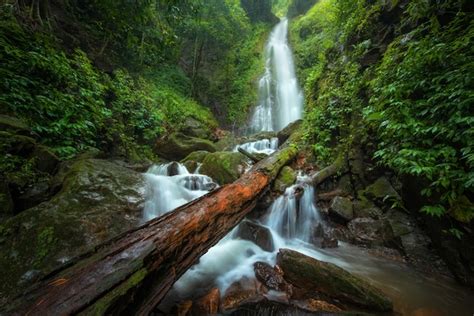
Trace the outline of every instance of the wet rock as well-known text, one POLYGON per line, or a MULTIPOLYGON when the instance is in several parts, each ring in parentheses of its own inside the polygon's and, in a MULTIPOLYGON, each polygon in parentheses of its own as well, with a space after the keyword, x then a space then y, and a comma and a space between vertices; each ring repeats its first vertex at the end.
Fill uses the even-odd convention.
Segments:
POLYGON ((370 201, 363 197, 359 200, 354 201, 353 205, 354 209, 354 216, 357 217, 363 217, 376 219, 380 219, 383 215, 383 213, 381 209, 376 206, 370 201))
POLYGON ((397 248, 400 245, 398 240, 394 236, 391 226, 387 220, 376 220, 369 218, 356 218, 349 223, 348 226, 349 231, 352 233, 355 243, 361 244, 369 247, 376 246, 384 246, 397 248))
POLYGON ((221 301, 221 311, 225 313, 236 309, 247 304, 253 304, 265 300, 264 292, 266 292, 261 283, 254 279, 244 278, 239 281, 235 282, 226 290, 224 295, 221 301))
POLYGON ((202 162, 200 173, 209 176, 219 184, 221 185, 231 183, 238 179, 245 171, 249 167, 247 157, 238 152, 214 152, 206 155, 202 162))
POLYGON ((322 238, 321 244, 321 248, 337 248, 338 246, 338 240, 335 238, 326 236, 322 238))
POLYGON ((58 165, 60 161, 58 157, 48 148, 44 146, 40 145, 38 145, 35 149, 32 155, 35 160, 36 166, 36 168, 40 171, 48 173, 53 173, 58 165))
POLYGON ((342 196, 351 195, 353 194, 353 190, 351 180, 350 175, 346 174, 347 175, 343 175, 339 180, 337 184, 337 189, 340 190, 341 194, 340 195, 342 196))
POLYGON ((61 185, 58 185, 59 192, 50 200, 20 213, 4 222, 1 227, 3 241, 0 245, 0 300, 7 299, 23 291, 26 284, 20 282, 23 275, 33 267, 44 276, 65 263, 70 259, 86 252, 96 245, 138 225, 141 221, 142 213, 145 197, 145 182, 141 174, 107 161, 95 159, 85 159, 73 162, 59 173, 58 180, 62 179, 61 185))
POLYGON ((243 239, 248 240, 256 244, 264 250, 270 252, 274 250, 273 238, 269 229, 254 222, 248 221, 250 220, 245 220, 239 225, 239 229, 236 235, 243 239))
POLYGON ((35 206, 43 202, 48 200, 52 195, 49 185, 49 181, 42 181, 35 183, 30 186, 26 188, 22 194, 16 197, 15 210, 17 213, 35 206))
POLYGON ((220 292, 218 288, 212 288, 206 295, 195 301, 192 305, 192 311, 194 315, 215 315, 218 313, 220 300, 220 292))
POLYGON ((180 160, 184 158, 194 151, 198 151, 202 150, 210 152, 216 152, 216 147, 212 142, 208 140, 195 137, 188 136, 181 133, 173 133, 158 141, 155 146, 154 151, 157 155, 165 158, 171 160, 180 160))
POLYGON ((274 182, 273 186, 273 190, 282 193, 295 182, 297 177, 296 173, 291 167, 287 166, 286 166, 281 169, 281 170, 279 174, 274 182))
POLYGON ((332 304, 322 300, 311 299, 310 297, 310 299, 302 300, 298 300, 292 301, 292 304, 299 308, 300 308, 307 311, 315 313, 316 312, 326 312, 335 313, 343 311, 338 307, 332 304))
POLYGON ((172 315, 181 316, 188 316, 192 315, 192 311, 193 303, 191 300, 187 300, 175 306, 171 311, 172 315))
POLYGON ((350 199, 344 197, 336 196, 331 202, 331 204, 329 210, 329 215, 332 217, 336 220, 341 222, 346 223, 353 219, 354 215, 353 208, 353 204, 350 199))
POLYGON ((301 127, 302 121, 303 120, 297 120, 289 124, 284 128, 280 131, 278 132, 276 137, 278 138, 279 142, 280 145, 284 143, 291 135, 301 127))
POLYGON ((375 202, 379 206, 386 206, 388 202, 400 201, 401 197, 393 187, 386 177, 381 177, 372 184, 365 188, 367 189, 361 191, 362 195, 375 202))
POLYGON ((264 262, 255 262, 254 265, 254 270, 256 278, 264 285, 268 288, 277 291, 282 291, 287 293, 290 297, 292 293, 292 286, 285 281, 282 274, 281 270, 273 268, 268 264, 264 262))
POLYGON ((336 299, 376 311, 390 311, 393 307, 391 301, 381 292, 366 281, 349 273, 345 270, 331 263, 323 262, 289 249, 280 249, 277 258, 277 263, 283 270, 285 279, 296 287, 304 289, 309 292, 313 291, 317 291, 336 299))

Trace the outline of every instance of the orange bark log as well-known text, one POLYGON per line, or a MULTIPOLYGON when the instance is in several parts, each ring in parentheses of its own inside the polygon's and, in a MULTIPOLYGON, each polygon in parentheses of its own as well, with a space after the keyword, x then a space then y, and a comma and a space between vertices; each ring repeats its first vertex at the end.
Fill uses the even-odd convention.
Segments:
POLYGON ((13 302, 7 312, 20 315, 120 314, 125 315, 148 315, 162 299, 178 278, 200 258, 205 252, 222 238, 234 227, 254 208, 256 202, 276 176, 281 168, 296 156, 296 148, 288 147, 262 160, 234 183, 224 186, 159 218, 155 219, 136 229, 129 231, 98 247, 94 251, 75 259, 75 263, 61 269, 39 283, 26 294, 13 302))

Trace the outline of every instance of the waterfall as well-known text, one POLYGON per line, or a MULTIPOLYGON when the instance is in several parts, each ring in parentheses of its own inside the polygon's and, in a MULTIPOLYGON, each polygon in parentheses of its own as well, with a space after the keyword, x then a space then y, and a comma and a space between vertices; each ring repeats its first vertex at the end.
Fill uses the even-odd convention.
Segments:
POLYGON ((148 185, 148 197, 145 204, 143 215, 143 220, 147 221, 164 214, 207 193, 218 186, 210 177, 196 173, 190 173, 184 165, 176 162, 172 162, 167 164, 155 165, 150 168, 145 175, 148 185))
POLYGON ((303 95, 299 87, 295 72, 294 63, 291 50, 288 43, 288 21, 285 17, 276 25, 271 34, 265 50, 265 71, 259 82, 258 92, 259 94, 259 104, 255 107, 250 124, 251 132, 268 131, 278 131, 282 129, 290 123, 301 118, 303 105, 303 95))
POLYGON ((234 151, 235 152, 237 152, 239 147, 245 150, 250 153, 264 153, 268 155, 272 154, 274 152, 278 149, 279 143, 278 138, 274 137, 270 139, 263 139, 256 141, 250 142, 235 146, 234 151))

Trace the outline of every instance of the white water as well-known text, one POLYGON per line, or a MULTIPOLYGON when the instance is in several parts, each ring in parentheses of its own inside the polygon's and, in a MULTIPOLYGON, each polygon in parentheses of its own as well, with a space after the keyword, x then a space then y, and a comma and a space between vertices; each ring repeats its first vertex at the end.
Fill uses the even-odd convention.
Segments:
POLYGON ((195 173, 193 174, 188 171, 184 165, 176 162, 172 162, 167 164, 155 165, 150 168, 145 175, 148 185, 148 197, 145 204, 143 216, 143 220, 147 221, 164 214, 207 193, 218 185, 209 177, 195 173))
MULTIPOLYGON (((234 282, 246 277, 255 277, 253 264, 258 261, 264 261, 274 266, 276 259, 276 254, 280 248, 288 248, 296 250, 314 257, 315 253, 307 249, 308 243, 311 239, 312 228, 322 221, 315 204, 314 188, 307 183, 308 178, 304 176, 299 176, 296 184, 288 188, 285 193, 274 201, 260 223, 270 230, 275 248, 272 252, 265 251, 255 244, 247 240, 240 239, 237 233, 238 227, 231 232, 215 246, 210 249, 205 255, 201 257, 199 263, 186 272, 175 284, 174 289, 179 296, 184 297, 192 294, 196 285, 210 282, 216 284, 222 293, 234 282)), ((326 260, 331 258, 318 254, 318 259, 326 260)))
POLYGON ((277 150, 279 145, 278 138, 274 137, 270 139, 262 139, 257 141, 245 143, 240 145, 235 146, 234 151, 235 152, 237 152, 239 147, 245 150, 250 153, 264 153, 268 155, 269 155, 276 151, 277 150))
POLYGON ((276 25, 271 34, 265 50, 265 56, 266 60, 265 71, 259 82, 259 103, 254 110, 250 124, 251 132, 268 131, 278 131, 282 129, 290 123, 301 118, 303 106, 303 95, 300 89, 297 81, 292 53, 288 43, 288 21, 285 17, 276 25))

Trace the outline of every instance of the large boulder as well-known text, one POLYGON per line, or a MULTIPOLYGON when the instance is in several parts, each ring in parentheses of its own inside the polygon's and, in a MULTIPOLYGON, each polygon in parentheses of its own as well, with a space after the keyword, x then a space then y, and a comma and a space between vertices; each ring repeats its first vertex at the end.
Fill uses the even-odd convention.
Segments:
POLYGON ((186 135, 203 139, 210 139, 212 136, 212 132, 206 125, 199 121, 191 117, 187 117, 183 125, 184 127, 181 128, 181 132, 186 135))
POLYGON ((248 220, 244 220, 239 226, 237 234, 240 238, 253 242, 266 251, 272 252, 274 249, 274 245, 272 236, 270 231, 268 228, 255 223, 248 220))
POLYGON ((216 152, 216 147, 212 142, 208 140, 190 136, 185 135, 181 133, 173 133, 158 141, 155 146, 154 151, 157 155, 165 158, 171 160, 180 160, 184 158, 188 155, 193 152, 202 150, 210 152, 216 152))
POLYGON ((346 223, 353 219, 354 216, 353 205, 352 201, 348 198, 339 196, 335 196, 331 202, 329 210, 329 215, 335 219, 335 220, 340 221, 344 223, 346 223))
POLYGON ((368 186, 361 192, 363 196, 375 202, 379 206, 387 206, 387 201, 392 203, 396 201, 401 201, 401 197, 393 187, 386 177, 381 177, 372 184, 368 186))
POLYGON ((399 242, 399 238, 396 238, 393 232, 392 228, 390 224, 387 220, 383 219, 379 220, 375 220, 371 218, 357 218, 348 223, 348 228, 352 235, 355 243, 370 247, 379 246, 385 246, 395 248, 399 248, 400 244, 399 242))
POLYGON ((0 305, 2 305, 37 279, 46 275, 63 264, 67 263, 74 257, 86 252, 95 246, 119 234, 140 224, 145 195, 145 184, 143 175, 105 160, 85 159, 63 165, 56 180, 62 183, 56 187, 60 190, 51 200, 29 209, 9 219, 0 226, 0 268, 2 272, 0 279, 0 305))
POLYGON ((255 262, 254 265, 254 270, 256 278, 264 285, 269 289, 288 293, 290 297, 292 293, 292 286, 286 282, 282 275, 282 271, 275 268, 264 262, 255 262))
POLYGON ((245 277, 240 280, 233 283, 230 286, 225 292, 221 300, 221 310, 224 314, 243 306, 249 304, 253 304, 264 301, 265 297, 264 295, 267 290, 259 281, 245 277))
POLYGON ((383 312, 393 310, 392 302, 381 292, 366 281, 331 263, 320 261, 289 249, 280 249, 277 258, 277 263, 284 272, 284 278, 293 285, 311 292, 317 291, 335 299, 343 301, 347 303, 363 307, 371 310, 383 312))
POLYGON ((222 185, 234 182, 236 180, 242 175, 249 166, 248 158, 244 155, 238 152, 213 152, 206 155, 202 162, 201 168, 199 169, 199 173, 209 176, 219 184, 222 185))

